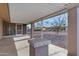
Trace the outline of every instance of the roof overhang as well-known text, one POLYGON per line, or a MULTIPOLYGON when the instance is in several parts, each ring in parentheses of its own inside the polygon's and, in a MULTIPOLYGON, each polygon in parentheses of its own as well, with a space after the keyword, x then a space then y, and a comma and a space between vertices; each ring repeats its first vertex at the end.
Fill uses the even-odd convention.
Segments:
POLYGON ((54 16, 52 15, 61 10, 71 9, 70 8, 77 6, 77 3, 70 4, 69 2, 69 4, 65 3, 9 3, 9 4, 10 18, 12 23, 27 23, 40 19, 44 18, 51 15, 54 16))

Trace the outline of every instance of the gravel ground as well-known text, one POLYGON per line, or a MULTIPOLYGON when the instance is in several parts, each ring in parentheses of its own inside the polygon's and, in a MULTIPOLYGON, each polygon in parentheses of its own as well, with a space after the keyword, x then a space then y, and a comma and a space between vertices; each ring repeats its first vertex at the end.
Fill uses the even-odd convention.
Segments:
MULTIPOLYGON (((51 40, 52 44, 65 48, 67 48, 67 33, 59 33, 59 35, 58 35, 54 32, 43 32, 43 38, 46 39, 51 40)), ((41 32, 34 32, 33 34, 33 38, 38 38, 36 39, 41 38, 41 32)))

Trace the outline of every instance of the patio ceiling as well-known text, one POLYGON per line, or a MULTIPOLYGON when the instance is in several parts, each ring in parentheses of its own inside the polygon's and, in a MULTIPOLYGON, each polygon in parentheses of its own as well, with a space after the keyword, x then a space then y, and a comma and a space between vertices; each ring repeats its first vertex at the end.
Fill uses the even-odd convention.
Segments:
POLYGON ((9 4, 10 18, 12 23, 28 23, 37 19, 43 17, 52 13, 54 13, 58 11, 66 8, 70 8, 72 5, 72 7, 77 4, 70 4, 68 5, 64 3, 9 3, 9 4))

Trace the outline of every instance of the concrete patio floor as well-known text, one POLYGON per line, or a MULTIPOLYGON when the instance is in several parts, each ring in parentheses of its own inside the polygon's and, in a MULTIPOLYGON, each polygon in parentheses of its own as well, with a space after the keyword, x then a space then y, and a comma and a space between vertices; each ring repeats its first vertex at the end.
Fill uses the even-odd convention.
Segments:
MULTIPOLYGON (((18 37, 19 36, 15 37, 14 36, 12 37, 4 37, 4 39, 0 40, 0 56, 29 56, 29 46, 28 39, 30 39, 30 36, 26 35, 22 36, 18 37)), ((56 46, 52 44, 49 44, 49 48, 48 51, 49 49, 49 54, 47 55, 52 56, 65 56, 69 53, 68 52, 66 49, 56 46)))
MULTIPOLYGON (((28 40, 22 40, 24 41, 15 42, 16 47, 18 55, 19 56, 29 56, 29 45, 28 40)), ((47 55, 52 56, 67 56, 68 52, 66 49, 60 47, 50 44, 49 45, 48 51, 49 49, 48 53, 50 53, 47 55)))

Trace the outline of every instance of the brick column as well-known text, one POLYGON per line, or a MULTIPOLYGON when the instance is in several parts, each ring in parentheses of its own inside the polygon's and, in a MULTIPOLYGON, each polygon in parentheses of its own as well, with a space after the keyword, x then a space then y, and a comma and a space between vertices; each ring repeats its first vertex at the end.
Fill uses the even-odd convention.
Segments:
POLYGON ((77 54, 79 57, 79 7, 77 7, 77 54))
POLYGON ((79 50, 79 47, 77 47, 77 42, 79 45, 79 35, 78 34, 79 34, 79 18, 78 20, 79 16, 77 16, 77 10, 78 12, 77 7, 75 7, 73 8, 68 10, 68 21, 69 19, 68 28, 68 51, 69 55, 74 55, 72 56, 79 55, 79 53, 78 55, 79 51, 76 50, 79 50), (78 31, 78 33, 76 32, 78 31), (76 37, 78 36, 78 38, 76 37), (77 19, 77 17, 78 17, 78 18, 77 19), (77 28, 78 28, 78 29, 77 30, 77 28))
POLYGON ((32 22, 31 25, 31 39, 33 36, 32 37, 34 30, 34 22, 32 22))
POLYGON ((2 38, 3 32, 3 26, 2 19, 0 19, 0 40, 2 38))

